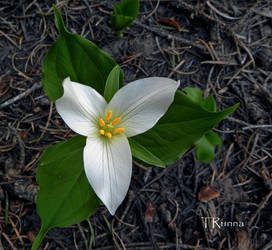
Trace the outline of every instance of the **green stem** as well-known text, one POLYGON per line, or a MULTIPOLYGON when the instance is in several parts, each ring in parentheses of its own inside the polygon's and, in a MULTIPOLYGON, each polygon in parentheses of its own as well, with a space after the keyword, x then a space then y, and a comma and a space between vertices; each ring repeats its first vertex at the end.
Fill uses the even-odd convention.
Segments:
POLYGON ((31 250, 36 250, 40 245, 41 244, 44 237, 48 231, 50 229, 46 228, 45 228, 42 226, 39 233, 36 237, 34 243, 32 245, 31 250))
POLYGON ((57 7, 53 4, 54 11, 56 24, 57 27, 60 35, 64 35, 68 32, 67 31, 65 27, 63 19, 57 7))

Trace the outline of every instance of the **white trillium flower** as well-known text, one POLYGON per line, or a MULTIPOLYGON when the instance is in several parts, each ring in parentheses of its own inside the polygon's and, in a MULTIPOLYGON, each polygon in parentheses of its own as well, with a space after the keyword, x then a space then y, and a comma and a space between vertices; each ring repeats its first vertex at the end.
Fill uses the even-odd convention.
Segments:
POLYGON ((132 155, 127 137, 131 137, 143 133, 153 127, 157 122, 166 112, 172 102, 179 83, 168 78, 156 77, 146 78, 129 83, 117 91, 109 103, 94 89, 88 86, 73 82, 68 77, 63 81, 64 95, 56 101, 56 107, 58 112, 69 127, 74 131, 79 134, 87 137, 86 144, 84 150, 84 167, 87 178, 94 191, 108 209, 112 216, 125 197, 128 190, 131 178, 132 168, 132 155))

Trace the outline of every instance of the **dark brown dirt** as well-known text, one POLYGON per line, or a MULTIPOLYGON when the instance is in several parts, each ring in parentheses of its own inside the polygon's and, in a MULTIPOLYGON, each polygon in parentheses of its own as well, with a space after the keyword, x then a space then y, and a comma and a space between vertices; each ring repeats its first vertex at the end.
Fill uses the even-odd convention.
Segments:
MULTIPOLYGON (((91 40, 114 57, 124 70, 126 82, 149 76, 167 76, 181 81, 181 87, 197 87, 203 90, 205 96, 211 94, 215 96, 219 109, 223 109, 240 101, 240 107, 231 117, 224 120, 216 129, 223 141, 223 147, 219 149, 213 162, 206 164, 196 162, 193 149, 179 161, 165 169, 145 167, 135 162, 129 194, 113 218, 103 206, 87 221, 70 227, 50 230, 40 249, 215 249, 264 250, 272 249, 272 216, 271 212, 272 198, 272 132, 271 117, 272 95, 272 5, 270 0, 259 1, 215 0, 141 1, 140 14, 135 23, 119 38, 114 35, 109 24, 109 19, 113 1, 62 1, 58 4, 69 30, 91 40), (220 192, 219 196, 207 202, 198 200, 200 189, 208 185, 220 192), (220 218, 221 227, 214 225, 202 217, 220 218), (168 19, 169 25, 159 19, 168 19), (181 26, 181 33, 176 29, 181 26)), ((40 220, 35 209, 35 198, 37 191, 35 176, 38 161, 45 148, 57 142, 67 139, 75 135, 65 125, 41 89, 41 78, 42 60, 49 47, 57 38, 51 1, 0 0, 0 205, 0 249, 30 249, 32 242, 40 227, 40 220)))

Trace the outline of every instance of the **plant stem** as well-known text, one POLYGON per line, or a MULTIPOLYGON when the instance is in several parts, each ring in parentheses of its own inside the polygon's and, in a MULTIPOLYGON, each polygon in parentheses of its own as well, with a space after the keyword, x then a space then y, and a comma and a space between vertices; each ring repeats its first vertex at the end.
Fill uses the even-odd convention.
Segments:
POLYGON ((46 228, 42 226, 39 233, 36 237, 34 243, 32 245, 31 250, 36 250, 40 245, 41 244, 44 237, 49 229, 50 228, 46 228))

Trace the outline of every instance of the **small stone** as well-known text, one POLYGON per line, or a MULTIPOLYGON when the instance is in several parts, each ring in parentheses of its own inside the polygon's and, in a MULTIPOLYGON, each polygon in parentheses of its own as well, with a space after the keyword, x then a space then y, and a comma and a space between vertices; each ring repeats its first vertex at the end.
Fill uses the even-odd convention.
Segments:
POLYGON ((237 249, 240 250, 245 250, 243 249, 251 250, 253 249, 251 241, 247 233, 248 232, 243 231, 239 231, 236 233, 237 243, 237 249))
POLYGON ((41 110, 42 109, 38 106, 34 108, 33 112, 35 113, 39 113, 41 110))
POLYGON ((205 202, 206 202, 218 197, 220 194, 221 193, 210 186, 208 186, 201 188, 201 189, 198 194, 198 200, 205 202))
POLYGON ((156 209, 152 202, 148 202, 146 212, 145 210, 144 221, 147 223, 152 223, 154 220, 154 215, 156 211, 156 209))
POLYGON ((27 139, 27 132, 26 132, 22 130, 23 131, 19 131, 18 133, 20 137, 24 140, 27 139))
POLYGON ((45 97, 43 97, 39 99, 39 104, 42 106, 49 106, 50 105, 50 101, 45 97))
POLYGON ((30 233, 29 231, 27 235, 28 237, 28 238, 32 244, 35 240, 35 235, 31 230, 30 233))

